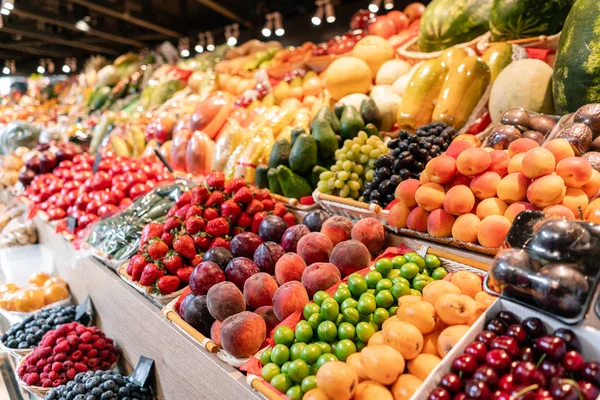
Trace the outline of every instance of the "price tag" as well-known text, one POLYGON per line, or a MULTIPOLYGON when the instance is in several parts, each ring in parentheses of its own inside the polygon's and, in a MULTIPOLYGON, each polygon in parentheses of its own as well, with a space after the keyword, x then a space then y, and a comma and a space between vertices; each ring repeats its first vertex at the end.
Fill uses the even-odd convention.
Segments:
POLYGON ((92 301, 89 294, 82 303, 77 306, 76 310, 75 321, 80 323, 83 325, 87 326, 91 323, 93 315, 92 301))
POLYGON ((98 151, 96 154, 95 160, 92 167, 92 171, 95 175, 98 171, 99 163, 101 162, 102 158, 102 157, 98 151))
POLYGON ((159 151, 158 149, 154 149, 154 153, 169 171, 169 172, 173 173, 174 171, 172 167, 171 167, 169 163, 163 156, 159 151))
POLYGON ((78 223, 78 222, 77 218, 72 215, 69 215, 67 218, 67 228, 66 226, 67 231, 73 234, 75 234, 78 223))
POLYGON ((132 382, 142 387, 147 387, 150 383, 152 377, 154 362, 154 360, 150 358, 141 355, 136 367, 131 376, 132 382))

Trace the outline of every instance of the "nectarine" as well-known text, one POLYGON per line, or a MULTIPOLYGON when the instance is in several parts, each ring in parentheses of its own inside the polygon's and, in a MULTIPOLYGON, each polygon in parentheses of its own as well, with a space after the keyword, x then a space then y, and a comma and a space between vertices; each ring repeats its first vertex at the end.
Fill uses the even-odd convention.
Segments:
POLYGON ((416 208, 412 210, 409 214, 407 218, 407 225, 408 229, 415 230, 421 232, 427 232, 427 221, 429 213, 424 210, 420 207, 416 207, 416 208))
POLYGON ((491 157, 489 153, 480 148, 472 148, 464 150, 457 158, 456 163, 457 170, 462 174, 466 176, 475 176, 485 171, 491 165, 491 157))
POLYGON ((443 203, 444 210, 450 214, 455 215, 461 215, 469 212, 473 207, 475 202, 475 198, 472 191, 466 185, 458 185, 449 189, 444 198, 443 203))
POLYGON ((427 183, 420 186, 416 191, 415 195, 415 199, 417 203, 420 207, 426 211, 430 212, 437 209, 441 208, 443 204, 445 194, 445 190, 440 184, 434 183, 427 183))
POLYGON ((469 213, 459 216, 455 222, 452 228, 452 236, 457 240, 465 242, 473 243, 477 243, 477 235, 479 223, 481 222, 479 217, 474 214, 469 213))
POLYGON ((483 247, 496 248, 501 246, 507 234, 511 227, 511 223, 504 216, 492 215, 483 219, 479 225, 478 236, 478 241, 483 247))
MULTIPOLYGON (((456 160, 452 157, 445 154, 440 156, 436 157, 428 162, 426 166, 425 171, 428 173, 430 181, 439 184, 444 184, 451 181, 457 173, 456 160)), ((462 141, 456 143, 468 143, 463 141, 462 141)))
POLYGON ((485 172, 476 176, 471 180, 469 187, 472 192, 477 199, 481 200, 496 196, 497 187, 501 180, 500 174, 490 171, 485 172))
POLYGON ((417 190, 421 185, 419 181, 415 179, 408 179, 401 182, 397 187, 395 191, 395 196, 399 201, 403 203, 408 207, 414 207, 417 205, 415 199, 415 194, 417 190))
POLYGON ((435 237, 451 237, 452 227, 455 221, 455 217, 450 214, 443 209, 438 209, 431 212, 428 217, 427 222, 427 232, 431 235, 435 237))
POLYGON ((498 198, 509 204, 518 201, 522 201, 527 199, 527 189, 531 181, 522 173, 514 173, 506 176, 501 180, 496 189, 498 198))

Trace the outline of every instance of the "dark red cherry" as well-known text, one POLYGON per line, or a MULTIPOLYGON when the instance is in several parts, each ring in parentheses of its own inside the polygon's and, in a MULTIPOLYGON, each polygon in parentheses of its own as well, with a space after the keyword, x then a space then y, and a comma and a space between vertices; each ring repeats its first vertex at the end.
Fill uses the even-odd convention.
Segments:
POLYGON ((520 356, 520 349, 518 343, 515 338, 508 336, 504 335, 498 337, 491 342, 490 349, 503 349, 507 351, 511 357, 511 358, 515 359, 520 356))
POLYGON ((543 373, 545 377, 549 380, 556 377, 560 377, 564 375, 565 371, 563 366, 545 358, 539 365, 539 370, 543 373))
POLYGON ((513 400, 510 395, 509 393, 498 390, 492 394, 491 400, 513 400))
POLYGON ((567 371, 571 372, 575 372, 580 371, 584 367, 585 363, 583 356, 579 353, 575 351, 568 351, 563 357, 562 364, 567 371))
POLYGON ((555 331, 553 335, 558 337, 564 340, 569 350, 573 350, 581 352, 581 345, 579 340, 576 334, 571 330, 564 328, 560 328, 555 331))
POLYGON ((498 371, 504 370, 508 368, 511 362, 511 359, 509 355, 505 350, 501 349, 495 349, 488 352, 485 359, 486 360, 486 364, 498 371))
POLYGON ((474 380, 470 380, 465 382, 464 389, 465 392, 470 399, 490 399, 491 393, 489 387, 485 382, 474 380))
POLYGON ((529 339, 535 339, 546 334, 546 329, 543 323, 539 318, 531 317, 523 320, 522 325, 526 332, 529 339))
POLYGON ((581 373, 584 379, 591 382, 595 385, 600 387, 600 363, 596 362, 587 362, 584 367, 581 373))
POLYGON ((459 393, 455 395, 452 400, 468 400, 468 398, 466 394, 464 393, 459 393))
POLYGON ((600 389, 592 384, 592 383, 585 381, 579 381, 578 384, 584 400, 596 400, 600 394, 600 389))
POLYGON ((514 381, 514 377, 513 374, 505 374, 499 380, 497 385, 500 390, 507 393, 512 392, 516 384, 514 381))
POLYGON ((484 382, 489 385, 487 386, 493 387, 498 383, 499 377, 496 371, 491 367, 487 365, 480 365, 475 371, 473 375, 473 379, 484 382))
POLYGON ((506 335, 512 337, 520 344, 522 344, 527 338, 527 333, 526 333, 524 328, 520 325, 511 325, 507 328, 506 335))
POLYGON ((505 310, 498 312, 498 313, 495 318, 500 319, 507 323, 506 324, 510 326, 511 325, 520 324, 521 322, 519 318, 513 313, 509 311, 504 311, 505 310))
POLYGON ((492 340, 496 338, 497 335, 492 332, 488 330, 484 330, 476 335, 475 340, 475 341, 479 341, 484 343, 485 345, 489 347, 491 343, 492 340))
POLYGON ((446 390, 450 393, 458 393, 461 389, 462 383, 460 378, 456 373, 449 372, 442 377, 439 386, 446 390))
POLYGON ((557 361, 561 361, 567 350, 567 346, 563 339, 553 336, 542 336, 537 339, 534 345, 534 349, 540 354, 545 354, 551 359, 557 361))
POLYGON ((445 389, 438 387, 431 391, 427 399, 428 400, 451 400, 451 396, 450 395, 445 389))
POLYGON ((522 361, 517 363, 516 367, 512 371, 514 378, 515 382, 522 384, 526 384, 528 385, 533 384, 535 376, 537 369, 535 364, 531 362, 524 362, 522 361))
POLYGON ((550 385, 549 391, 551 395, 554 400, 579 400, 579 395, 578 388, 576 382, 569 379, 557 378, 553 378, 550 385))
POLYGON ((452 365, 452 370, 459 373, 462 372, 462 377, 470 377, 477 368, 477 363, 474 357, 470 355, 466 354, 462 354, 453 360, 452 365))
POLYGON ((546 389, 538 389, 535 393, 535 400, 553 400, 551 395, 550 392, 546 389))
POLYGON ((488 351, 487 346, 482 342, 476 342, 478 341, 470 343, 465 349, 464 352, 466 354, 472 355, 476 360, 479 363, 483 362, 488 351))
POLYGON ((523 347, 522 349, 521 347, 521 352, 520 357, 522 361, 533 361, 535 357, 533 350, 531 347, 523 347))
POLYGON ((486 324, 485 329, 488 330, 492 332, 497 336, 504 335, 508 326, 508 325, 504 320, 498 319, 496 318, 491 320, 486 324))

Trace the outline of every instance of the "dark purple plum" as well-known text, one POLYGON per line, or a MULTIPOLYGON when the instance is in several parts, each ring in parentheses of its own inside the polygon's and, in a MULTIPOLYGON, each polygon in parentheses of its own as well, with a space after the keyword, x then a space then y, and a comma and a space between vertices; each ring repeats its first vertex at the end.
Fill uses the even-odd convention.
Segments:
POLYGON ((232 238, 230 246, 231 251, 235 257, 241 257, 252 258, 257 248, 262 244, 263 240, 259 236, 252 232, 242 232, 232 238))
POLYGON ((206 251, 202 258, 203 261, 210 261, 215 263, 221 267, 224 271, 227 265, 234 257, 232 253, 227 249, 223 247, 215 247, 206 251))
POLYGON ((189 283, 191 291, 194 295, 206 295, 209 289, 217 283, 225 281, 225 274, 220 266, 213 262, 207 261, 203 261, 196 266, 190 277, 189 283))
POLYGON ((273 275, 275 266, 277 262, 286 252, 283 247, 278 244, 274 242, 269 241, 261 244, 254 253, 253 258, 255 264, 259 267, 261 271, 273 275))
POLYGON ((200 332, 206 337, 210 337, 210 328, 215 320, 209 312, 207 305, 207 296, 202 295, 193 297, 186 305, 184 316, 184 320, 194 328, 200 332))
POLYGON ((179 307, 178 311, 179 315, 183 317, 185 315, 185 311, 190 301, 195 297, 194 294, 190 293, 183 299, 183 300, 179 306, 179 307))
POLYGON ((316 210, 308 213, 303 219, 302 223, 308 227, 311 232, 320 232, 323 224, 327 219, 331 217, 331 215, 323 210, 316 210))
POLYGON ((287 224, 282 218, 275 215, 267 215, 261 223, 258 230, 258 236, 264 241, 272 241, 280 244, 282 237, 284 233, 288 228, 287 224))
POLYGON ((281 245, 286 252, 297 252, 297 245, 299 240, 310 232, 309 228, 303 224, 298 224, 288 228, 284 233, 281 240, 281 245))
POLYGON ((233 283, 241 290, 243 290, 244 284, 247 279, 251 276, 255 274, 260 272, 260 270, 256 264, 250 259, 243 257, 236 257, 230 261, 225 270, 227 280, 233 283))

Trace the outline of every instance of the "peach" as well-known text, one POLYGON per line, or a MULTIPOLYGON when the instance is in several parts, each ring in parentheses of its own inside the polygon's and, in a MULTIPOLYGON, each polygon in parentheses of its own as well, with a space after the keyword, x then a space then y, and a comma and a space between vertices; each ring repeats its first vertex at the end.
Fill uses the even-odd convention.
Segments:
POLYGON ((389 211, 388 219, 388 223, 393 227, 398 228, 407 228, 407 218, 411 211, 411 208, 407 206, 402 202, 398 202, 392 206, 392 207, 389 211))
POLYGON ((311 297, 317 292, 321 290, 326 290, 341 280, 341 274, 339 269, 334 264, 328 263, 314 263, 306 268, 302 276, 302 283, 311 297))
POLYGON ((443 205, 445 211, 453 215, 461 215, 469 212, 473 207, 475 202, 475 198, 472 191, 466 185, 459 185, 451 188, 446 194, 444 198, 443 205))
POLYGON ((561 160, 565 158, 575 156, 574 151, 569 141, 565 139, 553 139, 543 144, 542 147, 550 151, 554 156, 555 162, 558 164, 561 160))
POLYGON ((421 181, 414 179, 408 179, 401 182, 397 187, 395 191, 395 197, 404 204, 408 207, 412 207, 416 206, 415 194, 417 190, 421 185, 421 181))
POLYGON ((560 205, 556 205, 548 207, 543 210, 545 214, 552 215, 560 217, 563 217, 570 220, 574 220, 575 218, 575 214, 568 208, 564 206, 559 204, 560 205))
POLYGON ((371 260, 371 256, 369 251, 365 245, 359 241, 353 239, 337 244, 333 250, 330 259, 330 263, 336 266, 344 277, 356 271, 369 267, 371 260))
POLYGON ((240 358, 246 357, 255 353, 259 350, 266 337, 266 325, 264 320, 258 315, 252 312, 246 311, 229 317, 222 323, 220 331, 220 336, 223 349, 235 357, 240 358))
POLYGON ((593 173, 593 169, 589 161, 579 157, 567 157, 560 161, 556 166, 555 173, 562 178, 566 186, 572 188, 579 188, 586 184, 591 178, 593 173))
POLYGON ((351 233, 351 238, 364 244, 370 252, 376 252, 382 248, 385 240, 385 232, 383 224, 378 220, 372 217, 368 217, 360 220, 353 226, 351 233))
POLYGON ((522 162, 526 154, 527 153, 518 153, 513 156, 510 160, 508 164, 508 167, 507 172, 510 174, 514 173, 523 172, 522 169, 522 162))
POLYGON ((212 286, 207 293, 207 307, 210 314, 217 320, 223 321, 230 316, 243 312, 246 308, 244 296, 235 284, 228 281, 224 281, 212 286))
POLYGON ((521 153, 525 153, 532 149, 539 147, 539 144, 535 140, 527 138, 520 138, 510 143, 508 150, 509 155, 512 157, 517 154, 521 153))
POLYGON ((254 275, 247 279, 245 283, 243 292, 245 301, 250 307, 255 308, 263 306, 270 306, 272 303, 272 297, 279 286, 273 277, 267 273, 262 272, 254 275))
POLYGON ((491 165, 491 157, 489 153, 480 148, 469 148, 462 152, 457 158, 456 165, 458 172, 466 176, 475 176, 485 171, 491 165))
POLYGON ((522 201, 527 199, 527 191, 530 181, 523 173, 513 173, 515 174, 510 174, 502 178, 496 189, 497 191, 497 197, 508 204, 518 201, 522 201))
POLYGON ((473 243, 477 243, 477 235, 479 223, 481 222, 480 218, 476 215, 471 213, 459 216, 455 222, 452 228, 452 236, 457 240, 465 242, 473 243))
POLYGON ((457 135, 452 141, 452 142, 459 141, 467 141, 471 142, 474 146, 475 147, 480 147, 481 145, 481 141, 476 135, 468 133, 464 133, 464 134, 457 135))
POLYGON ((217 320, 215 320, 212 325, 210 331, 210 337, 211 339, 217 346, 222 347, 220 336, 220 331, 222 323, 221 321, 217 320))
POLYGON ((533 179, 550 174, 554 171, 556 164, 553 154, 548 149, 542 148, 535 148, 525 154, 522 163, 522 171, 527 178, 533 179))
POLYGON ((304 236, 299 240, 297 248, 298 253, 308 265, 316 262, 329 262, 329 257, 333 249, 333 243, 328 237, 321 233, 317 232, 312 232, 304 236))
POLYGON ((497 196, 496 195, 496 189, 501 180, 501 176, 497 172, 487 171, 473 178, 470 183, 469 187, 473 194, 475 198, 481 200, 497 196))
POLYGON ((510 160, 510 156, 507 151, 501 150, 495 150, 491 152, 490 151, 491 163, 488 171, 495 172, 503 178, 507 173, 508 164, 510 160))
POLYGON ((600 172, 594 169, 592 172, 592 176, 591 177, 586 184, 584 184, 581 188, 586 194, 589 197, 593 197, 597 195, 600 190, 600 172))
POLYGON ((428 183, 431 182, 431 177, 432 173, 429 171, 427 171, 426 169, 422 171, 419 178, 419 182, 422 184, 428 183))
POLYGON ((492 215, 496 215, 503 216, 509 206, 503 201, 495 197, 482 200, 477 207, 476 212, 477 217, 483 220, 485 218, 492 215))
POLYGON ((600 223, 600 198, 594 200, 590 202, 584 211, 583 216, 584 220, 588 222, 600 223))
POLYGON ((255 313, 263 318, 266 324, 267 330, 267 335, 271 334, 270 333, 280 322, 276 317, 273 310, 273 306, 263 306, 256 309, 255 313))
POLYGON ((496 215, 492 215, 483 219, 479 225, 478 234, 478 240, 481 245, 485 247, 494 248, 500 247, 503 243, 506 236, 511 227, 511 224, 509 220, 503 216, 496 215))
POLYGON ((438 209, 442 207, 445 195, 444 187, 439 184, 435 183, 427 183, 420 186, 417 190, 415 194, 415 199, 417 203, 420 207, 426 211, 430 212, 434 210, 438 209))
POLYGON ((296 253, 291 252, 283 255, 277 262, 275 266, 275 277, 280 285, 290 281, 300 281, 304 270, 306 267, 306 262, 296 253))
POLYGON ((468 177, 461 174, 457 174, 452 180, 445 185, 447 191, 454 187, 460 185, 469 186, 471 181, 472 181, 471 177, 468 177))
POLYGON ((431 235, 437 237, 450 237, 451 235, 453 225, 455 221, 455 217, 450 214, 441 208, 430 213, 427 220, 427 232, 431 235))
POLYGON ((415 230, 421 232, 427 232, 427 221, 429 213, 424 210, 420 207, 416 207, 418 208, 413 209, 408 216, 407 221, 407 227, 412 230, 415 230))
POLYGON ((529 186, 527 192, 527 198, 529 202, 538 207, 543 208, 561 203, 566 193, 566 187, 562 178, 558 175, 552 174, 535 179, 529 186))
POLYGON ((282 321, 296 311, 304 309, 303 308, 309 300, 308 294, 303 284, 297 281, 292 281, 284 284, 278 288, 273 297, 273 310, 275 315, 278 320, 282 321))
POLYGON ((571 188, 567 188, 566 192, 561 204, 571 210, 575 216, 579 217, 581 215, 588 205, 589 201, 588 197, 583 190, 579 189, 571 188))
MULTIPOLYGON (((457 173, 456 160, 452 157, 444 154, 434 158, 428 162, 425 169, 429 175, 429 179, 433 182, 439 184, 444 184, 451 181, 457 173)), ((467 143, 465 142, 459 142, 462 143, 467 143)))
POLYGON ((473 148, 476 146, 473 142, 469 141, 461 140, 454 140, 447 149, 445 153, 447 155, 456 159, 462 152, 468 149, 473 148))
POLYGON ((328 237, 332 242, 334 246, 339 243, 343 241, 349 240, 351 236, 351 232, 353 225, 351 220, 343 216, 332 216, 326 220, 323 224, 321 228, 321 233, 328 237))
POLYGON ((531 204, 526 202, 519 201, 514 203, 510 204, 503 215, 512 223, 519 213, 526 210, 534 210, 537 208, 531 204))

